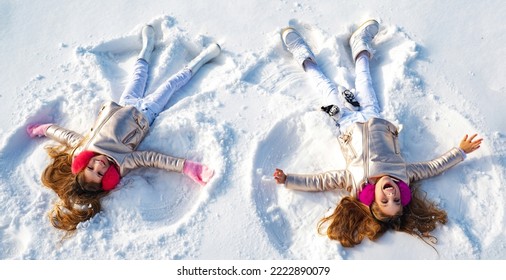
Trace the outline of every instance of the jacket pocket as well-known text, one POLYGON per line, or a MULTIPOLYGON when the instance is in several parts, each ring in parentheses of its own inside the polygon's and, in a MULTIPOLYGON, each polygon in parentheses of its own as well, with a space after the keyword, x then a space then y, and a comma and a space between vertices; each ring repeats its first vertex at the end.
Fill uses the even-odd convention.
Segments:
POLYGON ((130 147, 133 150, 135 150, 140 141, 139 142, 138 136, 139 138, 141 134, 139 130, 138 129, 134 129, 125 136, 122 141, 123 144, 130 147))
POLYGON ((392 139, 392 141, 395 153, 398 154, 400 154, 400 150, 398 136, 398 132, 397 128, 389 125, 387 128, 391 135, 392 139))
POLYGON ((141 130, 145 130, 149 125, 146 120, 142 115, 135 115, 134 117, 135 121, 140 128, 141 130))

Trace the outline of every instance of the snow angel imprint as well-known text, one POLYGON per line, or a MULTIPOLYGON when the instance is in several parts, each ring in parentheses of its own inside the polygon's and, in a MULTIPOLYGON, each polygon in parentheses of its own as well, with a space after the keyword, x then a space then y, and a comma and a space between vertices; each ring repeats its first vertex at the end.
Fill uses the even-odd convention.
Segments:
POLYGON ((51 161, 42 174, 42 183, 56 193, 60 199, 54 206, 49 215, 50 221, 54 227, 68 231, 74 231, 78 224, 91 218, 101 210, 100 200, 116 187, 122 177, 134 169, 144 167, 152 167, 185 174, 199 184, 204 186, 212 177, 215 171, 205 165, 187 159, 170 156, 153 151, 138 151, 137 148, 148 133, 150 126, 168 102, 173 93, 189 82, 201 66, 220 54, 221 50, 219 44, 213 43, 206 48, 184 68, 169 78, 151 94, 145 95, 150 57, 155 46, 155 33, 152 26, 146 25, 142 30, 142 47, 135 65, 132 77, 122 94, 118 103, 110 101, 103 104, 92 128, 84 135, 66 129, 52 123, 28 125, 27 130, 30 137, 47 137, 60 143, 60 145, 47 148, 51 161))
MULTIPOLYGON (((431 237, 430 233, 438 223, 447 223, 447 213, 425 198, 412 183, 438 175, 464 160, 467 154, 479 148, 482 141, 476 134, 469 137, 465 135, 459 145, 434 160, 417 163, 407 163, 402 157, 398 140, 398 130, 396 126, 380 116, 380 109, 372 83, 369 67, 369 62, 373 55, 372 42, 379 29, 377 20, 368 20, 353 33, 349 41, 356 74, 355 93, 334 84, 320 69, 310 48, 298 32, 290 27, 283 29, 281 33, 282 40, 287 50, 292 53, 294 58, 315 83, 317 88, 324 98, 322 110, 335 120, 340 133, 338 140, 347 165, 346 170, 337 170, 316 174, 286 174, 282 169, 276 169, 273 176, 278 184, 284 184, 286 188, 301 191, 345 190, 350 194, 342 198, 331 215, 322 219, 318 225, 320 233, 325 230, 329 238, 338 241, 345 247, 351 247, 360 243, 365 238, 375 240, 389 229, 406 232, 420 237, 431 237)), ((432 237, 433 243, 438 240, 432 237)))

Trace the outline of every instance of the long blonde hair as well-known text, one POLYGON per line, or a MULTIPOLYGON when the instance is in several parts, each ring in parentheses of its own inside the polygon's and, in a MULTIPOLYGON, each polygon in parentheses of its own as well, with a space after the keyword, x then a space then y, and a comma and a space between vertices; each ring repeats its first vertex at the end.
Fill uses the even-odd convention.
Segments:
POLYGON ((98 213, 101 209, 100 199, 108 193, 104 191, 92 192, 88 191, 82 178, 82 173, 77 175, 72 174, 71 170, 72 158, 72 149, 64 146, 52 146, 45 148, 52 161, 45 169, 41 177, 42 184, 53 190, 58 196, 60 200, 54 204, 53 208, 49 213, 49 218, 53 226, 60 229, 68 231, 74 231, 79 223, 88 220, 98 213))
POLYGON ((424 238, 430 238, 432 243, 436 243, 437 239, 429 233, 436 228, 437 223, 445 224, 447 221, 447 213, 443 210, 438 208, 434 202, 428 200, 425 193, 417 186, 412 186, 412 199, 410 203, 404 207, 402 212, 393 217, 382 216, 374 202, 370 208, 355 198, 349 196, 342 198, 331 215, 320 220, 318 224, 318 231, 321 235, 324 230, 326 234, 330 239, 339 241, 345 247, 352 247, 361 243, 365 237, 373 241, 378 239, 385 232, 390 229, 407 233, 418 237, 427 242, 424 238))

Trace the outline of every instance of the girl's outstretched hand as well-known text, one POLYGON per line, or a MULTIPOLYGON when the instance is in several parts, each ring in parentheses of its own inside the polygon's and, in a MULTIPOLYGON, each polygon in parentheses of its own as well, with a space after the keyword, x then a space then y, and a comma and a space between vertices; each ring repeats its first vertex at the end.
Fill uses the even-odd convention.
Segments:
POLYGON ((276 167, 276 169, 273 175, 275 180, 277 184, 284 184, 286 180, 287 176, 286 175, 283 171, 284 170, 278 169, 276 167))
POLYGON ((475 134, 470 137, 466 134, 462 140, 461 141, 459 147, 467 154, 468 154, 478 149, 478 147, 479 149, 483 139, 481 138, 474 140, 475 137, 476 139, 477 134, 475 134))
POLYGON ((45 135, 45 131, 46 131, 48 127, 52 125, 52 123, 41 124, 35 123, 27 126, 26 130, 28 135, 32 138, 39 137, 44 137, 45 135))

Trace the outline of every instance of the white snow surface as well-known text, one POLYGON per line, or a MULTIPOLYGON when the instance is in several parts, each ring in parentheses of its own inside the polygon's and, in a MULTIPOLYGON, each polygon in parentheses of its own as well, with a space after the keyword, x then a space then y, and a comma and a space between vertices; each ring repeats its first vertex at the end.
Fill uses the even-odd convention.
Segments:
POLYGON ((505 200, 506 127, 505 50, 506 38, 504 33, 506 6, 502 0, 476 1, 290 1, 286 0, 228 1, 118 1, 16 1, 0 1, 0 60, 2 64, 0 103, 1 116, 0 166, 0 259, 68 260, 285 260, 440 259, 447 260, 506 259, 505 200), (334 125, 318 108, 320 98, 305 74, 282 45, 279 31, 289 25, 296 27, 314 50, 317 61, 328 76, 341 86, 354 87, 354 69, 347 40, 351 31, 368 18, 376 18, 382 25, 373 45, 376 52, 371 64, 372 77, 384 116, 402 127, 400 139, 403 153, 409 162, 433 159, 456 145, 465 134, 477 133, 485 139, 482 147, 463 162, 440 176, 422 182, 422 187, 432 199, 448 212, 449 222, 433 232, 438 239, 435 250, 417 238, 403 233, 389 232, 375 242, 365 240, 355 248, 345 248, 317 232, 317 222, 332 209, 344 193, 305 193, 287 190, 273 182, 271 175, 276 167, 295 173, 311 173, 344 167, 334 125), (62 241, 63 233, 50 225, 47 215, 57 196, 41 184, 39 176, 49 161, 44 148, 53 143, 47 139, 30 139, 25 132, 26 126, 35 121, 53 122, 82 133, 91 126, 101 103, 111 99, 117 101, 128 79, 141 44, 138 32, 146 22, 155 26, 157 41, 150 69, 149 91, 182 67, 210 42, 217 41, 224 49, 219 57, 203 67, 189 84, 175 94, 140 147, 203 162, 215 169, 215 176, 207 186, 201 188, 183 175, 151 169, 136 170, 125 177, 117 189, 103 200, 103 211, 87 222, 80 224, 75 235, 62 241))

